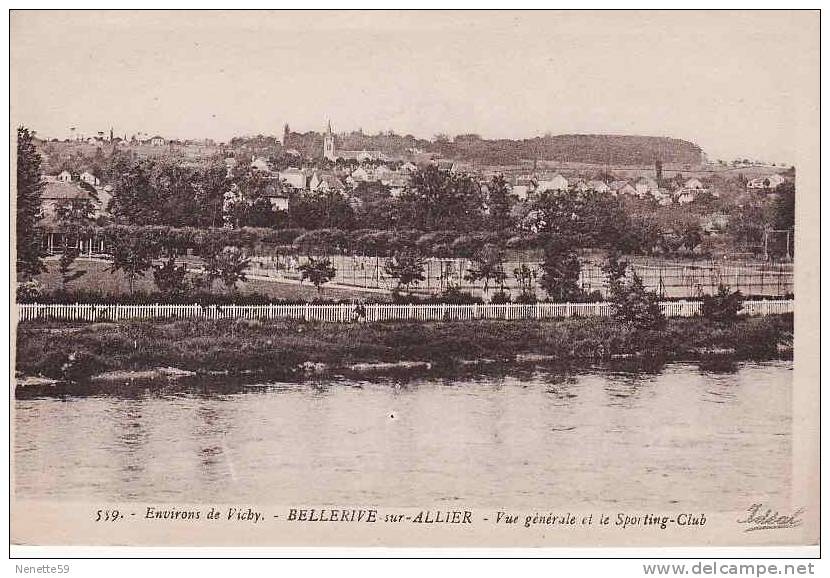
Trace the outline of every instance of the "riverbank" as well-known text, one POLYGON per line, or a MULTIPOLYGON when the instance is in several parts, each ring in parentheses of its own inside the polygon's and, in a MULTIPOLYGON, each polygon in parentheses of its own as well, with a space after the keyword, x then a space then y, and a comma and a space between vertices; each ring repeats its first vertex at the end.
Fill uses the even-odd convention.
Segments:
POLYGON ((791 356, 793 324, 792 314, 743 318, 732 324, 717 324, 701 318, 668 319, 663 330, 639 331, 608 318, 587 318, 550 321, 462 321, 451 323, 416 323, 334 324, 279 320, 269 321, 235 320, 128 321, 112 323, 25 322, 18 327, 16 366, 18 381, 47 378, 57 382, 124 381, 132 374, 174 380, 180 377, 220 375, 278 379, 301 379, 310 375, 357 375, 404 369, 410 371, 447 371, 476 365, 538 363, 583 363, 625 359, 663 362, 718 359, 759 361, 791 356))

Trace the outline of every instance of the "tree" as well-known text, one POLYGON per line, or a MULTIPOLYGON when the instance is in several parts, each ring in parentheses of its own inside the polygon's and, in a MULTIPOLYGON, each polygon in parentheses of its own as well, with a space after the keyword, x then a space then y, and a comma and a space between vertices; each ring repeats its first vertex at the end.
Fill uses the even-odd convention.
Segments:
POLYGON ((355 225, 355 217, 354 210, 345 197, 337 191, 318 191, 299 194, 292 198, 290 212, 288 216, 292 227, 311 229, 326 228, 353 229, 355 225))
POLYGON ((735 241, 752 246, 760 246, 763 241, 765 224, 766 220, 763 208, 756 205, 747 205, 740 208, 734 213, 730 217, 727 227, 729 233, 735 241))
POLYGON ((363 227, 370 229, 386 229, 396 222, 396 204, 391 195, 389 187, 378 181, 359 182, 351 194, 352 198, 356 199, 354 210, 357 222, 363 227))
POLYGON ((161 265, 154 265, 153 277, 156 285, 160 292, 169 297, 175 297, 184 293, 186 276, 186 265, 184 264, 177 266, 174 256, 170 255, 161 265))
POLYGON ((307 262, 303 263, 299 268, 301 272, 301 280, 309 280, 315 286, 319 293, 323 292, 322 286, 332 280, 336 274, 336 269, 328 257, 317 259, 309 256, 307 262))
POLYGON ((83 228, 89 226, 94 222, 95 208, 90 199, 67 199, 55 207, 55 213, 56 219, 62 230, 71 235, 77 236, 83 228))
POLYGON ((526 264, 522 264, 521 266, 514 268, 513 273, 514 277, 519 285, 520 291, 519 301, 528 303, 535 302, 536 298, 535 292, 533 290, 533 284, 537 275, 537 271, 531 268, 526 264))
POLYGON ((488 217, 490 229, 501 234, 504 234, 513 229, 510 198, 507 183, 505 179, 502 175, 497 175, 487 184, 488 200, 487 204, 489 211, 488 217))
POLYGON ((613 284, 618 283, 624 279, 626 275, 628 266, 629 265, 628 261, 621 259, 622 255, 618 250, 611 250, 608 254, 606 262, 602 267, 602 271, 606 274, 609 284, 613 284))
POLYGON ((397 202, 400 212, 399 219, 411 227, 426 231, 444 230, 469 231, 480 230, 484 218, 482 192, 479 183, 469 176, 440 170, 433 165, 413 173, 409 184, 397 202))
POLYGON ((245 272, 251 262, 240 248, 232 246, 226 246, 221 251, 215 252, 206 260, 205 265, 206 273, 209 279, 219 278, 231 293, 236 293, 236 283, 247 280, 245 272))
POLYGON ((707 295, 703 297, 701 312, 704 318, 719 322, 732 322, 736 320, 743 304, 743 296, 740 291, 730 292, 729 287, 719 283, 717 294, 713 295, 707 295))
POLYGON ((615 319, 623 323, 629 324, 639 330, 646 329, 660 329, 666 320, 661 308, 658 297, 655 292, 646 290, 642 280, 636 272, 632 272, 630 280, 624 283, 619 283, 616 290, 612 293, 613 315, 615 319))
POLYGON ((119 270, 123 271, 128 280, 130 293, 133 292, 135 280, 152 266, 152 262, 158 253, 158 246, 146 237, 133 235, 125 231, 114 235, 112 241, 112 253, 113 259, 108 269, 113 274, 119 270))
POLYGON ((41 258, 41 234, 38 224, 41 216, 42 192, 44 185, 41 178, 41 158, 36 150, 34 142, 34 133, 21 126, 17 130, 17 173, 16 222, 16 271, 20 280, 26 280, 45 270, 41 258))
POLYGON ((137 225, 206 226, 217 226, 221 224, 223 195, 229 188, 226 177, 226 170, 220 163, 213 163, 206 167, 196 168, 177 164, 170 160, 156 160, 148 159, 124 166, 114 184, 114 194, 110 204, 110 210, 118 222, 137 225))
POLYGON ((560 301, 579 300, 584 294, 579 285, 579 278, 581 265, 576 252, 565 243, 560 241, 550 241, 545 248, 544 258, 541 264, 542 275, 540 284, 552 299, 560 301))
POLYGON ((387 260, 384 266, 384 272, 391 277, 397 280, 397 284, 394 291, 398 293, 401 287, 406 287, 408 292, 411 292, 411 285, 420 283, 425 280, 424 273, 425 259, 415 252, 404 250, 398 252, 392 257, 387 260))
POLYGON ((794 228, 795 224, 795 186, 793 182, 787 181, 778 186, 774 191, 776 195, 776 199, 773 203, 772 212, 773 228, 780 230, 785 230, 794 228))
POLYGON ((507 276, 504 270, 503 260, 504 258, 503 252, 496 246, 492 244, 486 244, 483 248, 476 253, 472 261, 470 269, 466 271, 464 276, 467 281, 474 283, 480 280, 484 280, 484 292, 486 296, 489 292, 489 283, 492 280, 502 288, 507 276))

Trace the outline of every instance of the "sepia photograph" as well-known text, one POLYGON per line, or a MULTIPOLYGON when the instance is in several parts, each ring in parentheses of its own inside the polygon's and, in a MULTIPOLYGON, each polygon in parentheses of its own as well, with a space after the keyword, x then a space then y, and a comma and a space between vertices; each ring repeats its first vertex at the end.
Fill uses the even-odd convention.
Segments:
POLYGON ((515 547, 819 546, 819 11, 387 11, 11 10, 10 15, 11 278, 10 473, 11 546, 515 547))

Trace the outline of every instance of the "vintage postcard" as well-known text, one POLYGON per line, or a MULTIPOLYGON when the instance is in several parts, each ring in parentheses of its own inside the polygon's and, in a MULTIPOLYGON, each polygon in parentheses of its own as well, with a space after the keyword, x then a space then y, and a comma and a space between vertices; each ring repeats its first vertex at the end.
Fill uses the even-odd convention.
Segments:
POLYGON ((819 541, 819 12, 798 11, 18 11, 11 12, 12 368, 10 379, 11 541, 14 546, 430 546, 486 547, 815 546, 819 541))

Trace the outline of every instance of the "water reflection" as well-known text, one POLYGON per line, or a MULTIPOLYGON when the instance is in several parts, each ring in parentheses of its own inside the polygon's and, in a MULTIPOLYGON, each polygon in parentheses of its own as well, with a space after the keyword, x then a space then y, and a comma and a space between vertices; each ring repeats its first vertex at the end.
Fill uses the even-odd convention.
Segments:
POLYGON ((478 375, 442 379, 388 378, 287 383, 198 385, 183 391, 146 389, 138 394, 42 397, 15 400, 15 492, 24 497, 126 500, 297 502, 321 504, 413 505, 463 501, 480 507, 558 505, 589 502, 599 505, 641 505, 644 497, 657 505, 679 504, 690 507, 746 508, 747 500, 789 495, 791 442, 791 363, 740 364, 735 372, 719 373, 684 364, 669 365, 659 372, 640 372, 618 367, 573 372, 551 367, 516 374, 478 375))
POLYGON ((130 500, 138 497, 134 491, 129 489, 134 487, 134 482, 144 476, 145 464, 152 460, 152 456, 146 454, 148 436, 147 423, 142 414, 147 400, 128 398, 121 400, 121 403, 107 407, 105 413, 106 417, 105 424, 111 427, 115 443, 113 457, 118 460, 120 467, 119 483, 128 489, 125 497, 130 500))

